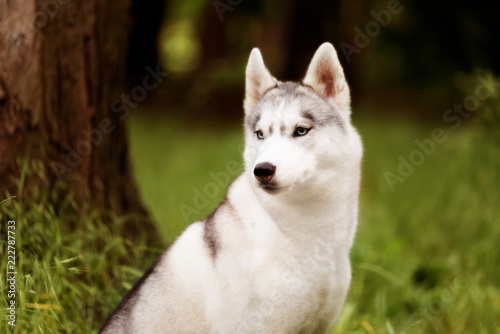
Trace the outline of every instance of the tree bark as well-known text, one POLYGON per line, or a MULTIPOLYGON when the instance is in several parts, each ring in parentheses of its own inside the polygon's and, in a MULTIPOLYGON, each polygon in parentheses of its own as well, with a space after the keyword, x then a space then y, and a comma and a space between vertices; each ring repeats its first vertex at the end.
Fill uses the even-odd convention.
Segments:
POLYGON ((48 0, 44 1, 0 0, 0 196, 4 197, 7 193, 20 196, 29 196, 38 187, 53 187, 61 181, 75 194, 77 203, 91 203, 100 209, 107 210, 111 209, 119 215, 126 213, 140 214, 144 218, 140 227, 132 220, 126 223, 127 234, 134 235, 138 229, 149 231, 152 239, 158 239, 154 226, 149 220, 134 182, 129 159, 127 136, 124 122, 128 113, 116 112, 123 103, 121 96, 129 94, 124 89, 127 43, 132 22, 129 15, 131 0, 102 1, 98 0, 48 0), (17 181, 22 173, 19 158, 25 156, 29 159, 27 179, 24 184, 23 193, 18 193, 17 181))

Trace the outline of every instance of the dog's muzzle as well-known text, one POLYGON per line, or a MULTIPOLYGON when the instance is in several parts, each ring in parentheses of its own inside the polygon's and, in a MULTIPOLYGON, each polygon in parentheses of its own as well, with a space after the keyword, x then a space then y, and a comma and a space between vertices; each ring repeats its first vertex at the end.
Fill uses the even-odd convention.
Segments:
POLYGON ((257 180, 262 183, 265 184, 271 181, 275 174, 276 168, 277 167, 271 164, 272 163, 265 162, 264 163, 260 163, 255 166, 254 170, 254 174, 257 180))

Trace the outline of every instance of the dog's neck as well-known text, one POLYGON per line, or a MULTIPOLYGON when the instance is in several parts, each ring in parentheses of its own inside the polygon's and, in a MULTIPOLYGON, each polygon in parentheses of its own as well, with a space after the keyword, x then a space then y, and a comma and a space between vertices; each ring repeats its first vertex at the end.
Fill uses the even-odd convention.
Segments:
MULTIPOLYGON (((344 179, 341 183, 337 182, 334 189, 326 189, 322 192, 307 192, 307 190, 282 194, 257 193, 256 196, 263 207, 282 232, 290 238, 302 243, 315 242, 329 238, 333 234, 337 240, 345 240, 351 244, 357 222, 359 183, 359 176, 352 175, 352 177, 344 179)), ((253 189, 257 191, 264 192, 259 189, 253 189)))

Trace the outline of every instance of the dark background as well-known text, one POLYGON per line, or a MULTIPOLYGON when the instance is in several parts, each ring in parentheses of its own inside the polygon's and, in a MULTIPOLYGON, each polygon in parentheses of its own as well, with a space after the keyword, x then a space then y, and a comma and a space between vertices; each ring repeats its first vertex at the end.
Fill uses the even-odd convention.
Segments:
POLYGON ((132 13, 135 23, 131 36, 128 58, 128 70, 132 86, 142 78, 145 66, 159 64, 171 73, 169 85, 163 85, 148 102, 154 101, 164 110, 182 110, 183 115, 189 115, 198 120, 240 120, 245 67, 250 48, 259 47, 271 72, 280 80, 297 80, 302 78, 313 53, 322 42, 329 41, 336 47, 351 87, 354 109, 363 112, 375 111, 401 117, 431 118, 440 117, 450 103, 463 93, 461 75, 475 73, 479 68, 497 75, 500 70, 499 24, 495 21, 499 7, 495 2, 467 1, 324 1, 244 0, 232 1, 169 0, 134 2, 132 13), (340 46, 357 48, 354 52, 347 56, 340 46), (390 6, 398 9, 391 13, 390 6))

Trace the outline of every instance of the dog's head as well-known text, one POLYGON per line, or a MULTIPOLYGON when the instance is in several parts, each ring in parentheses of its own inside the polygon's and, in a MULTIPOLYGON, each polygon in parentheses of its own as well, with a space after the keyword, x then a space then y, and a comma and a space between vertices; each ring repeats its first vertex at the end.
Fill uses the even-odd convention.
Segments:
POLYGON ((329 186, 324 182, 329 182, 336 177, 343 177, 344 172, 357 163, 358 167, 361 154, 361 145, 359 137, 350 122, 350 100, 349 89, 335 50, 331 44, 325 42, 317 51, 310 64, 306 75, 301 83, 289 82, 280 82, 271 75, 265 66, 260 52, 257 48, 251 52, 246 71, 246 95, 244 103, 245 115, 245 135, 246 145, 244 156, 247 174, 258 187, 271 194, 285 193, 293 189, 306 190, 313 187, 317 190, 319 186, 329 186))

